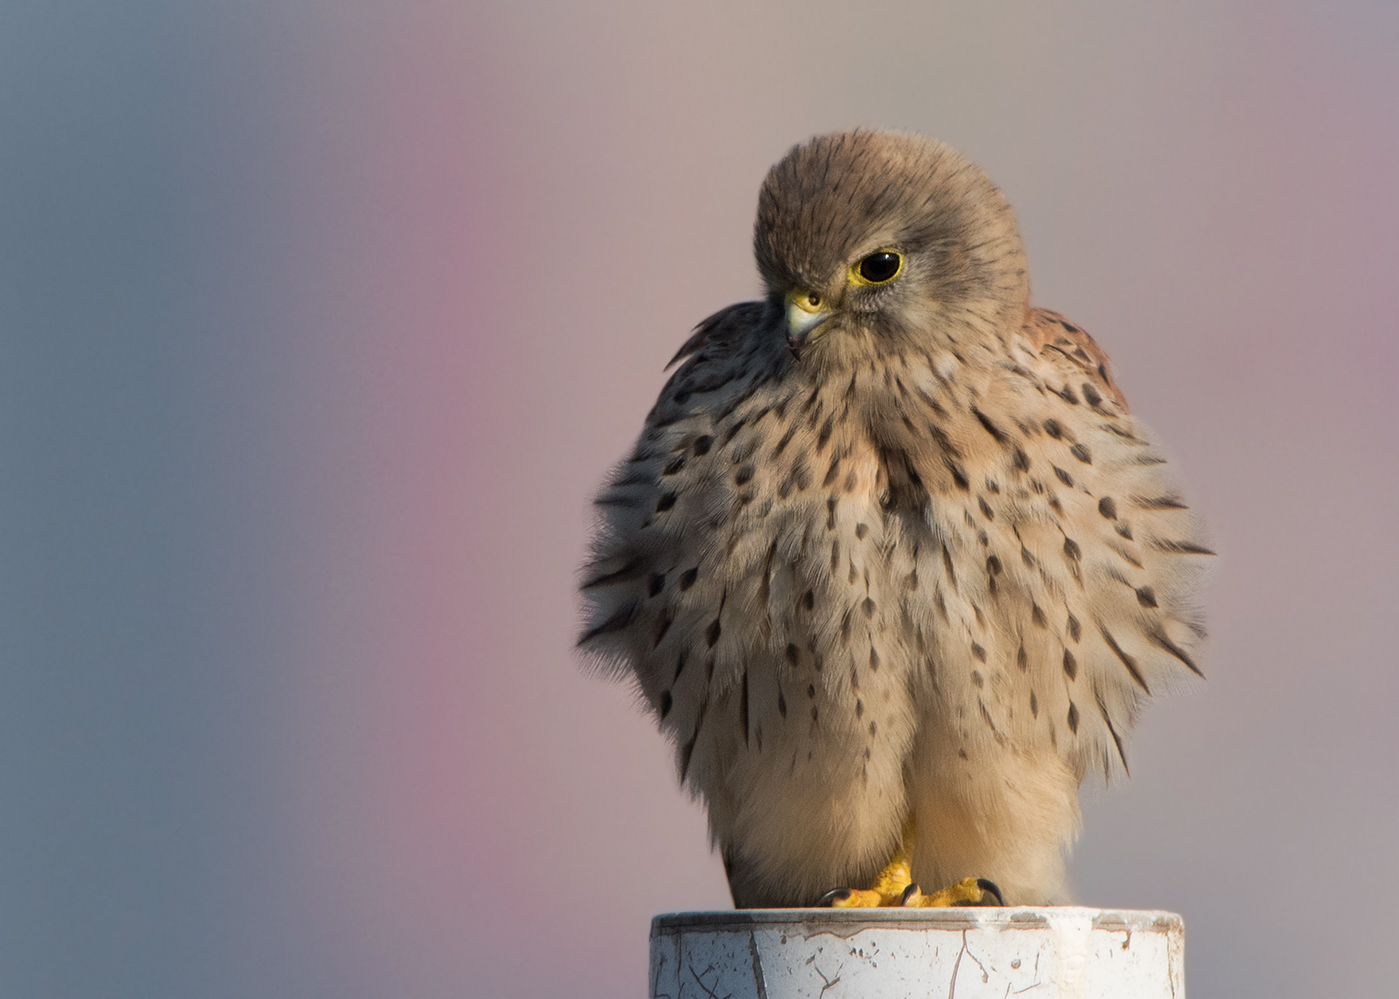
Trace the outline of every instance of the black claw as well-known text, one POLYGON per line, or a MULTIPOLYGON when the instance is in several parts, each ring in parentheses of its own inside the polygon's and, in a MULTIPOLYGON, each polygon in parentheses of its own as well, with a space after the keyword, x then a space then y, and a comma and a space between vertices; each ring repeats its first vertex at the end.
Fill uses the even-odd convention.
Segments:
POLYGON ((910 883, 903 892, 901 898, 901 904, 906 905, 910 897, 917 893, 921 893, 921 890, 917 883, 910 883))
POLYGON ((1001 891, 995 883, 985 878, 977 878, 977 887, 983 891, 983 899, 979 904, 983 906, 989 906, 993 905, 1004 907, 1005 905, 1004 899, 1001 891), (985 896, 988 895, 994 896, 995 902, 990 902, 985 896))
POLYGON ((835 901, 849 898, 853 892, 848 888, 837 888, 828 892, 817 901, 816 907, 831 907, 835 901))

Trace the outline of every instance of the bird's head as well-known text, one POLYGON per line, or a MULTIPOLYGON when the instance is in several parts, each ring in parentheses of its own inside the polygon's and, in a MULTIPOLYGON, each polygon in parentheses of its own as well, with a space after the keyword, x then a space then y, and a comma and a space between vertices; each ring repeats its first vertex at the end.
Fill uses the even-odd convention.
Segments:
POLYGON ((755 256, 791 352, 800 359, 810 356, 824 366, 846 366, 888 351, 983 342, 1019 325, 1027 308, 1028 288, 1023 249, 1011 210, 1000 193, 980 169, 943 143, 913 134, 863 130, 814 138, 796 147, 771 169, 761 190, 755 229, 755 256))

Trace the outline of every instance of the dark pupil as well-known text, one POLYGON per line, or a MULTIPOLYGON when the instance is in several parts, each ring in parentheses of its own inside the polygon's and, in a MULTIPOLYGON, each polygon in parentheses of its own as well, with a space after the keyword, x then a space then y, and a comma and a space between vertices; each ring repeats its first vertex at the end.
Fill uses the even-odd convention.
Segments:
POLYGON ((900 259, 897 253, 886 251, 882 251, 871 254, 862 260, 859 266, 859 273, 864 279, 874 283, 878 283, 890 280, 899 270, 900 259))

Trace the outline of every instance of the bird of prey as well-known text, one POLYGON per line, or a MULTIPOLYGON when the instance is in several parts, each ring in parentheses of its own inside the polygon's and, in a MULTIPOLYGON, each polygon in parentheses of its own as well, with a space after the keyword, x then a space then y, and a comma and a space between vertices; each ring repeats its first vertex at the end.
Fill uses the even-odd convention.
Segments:
POLYGON ((1129 411, 1104 354, 1085 331, 1055 312, 1029 306, 1025 255, 1011 208, 982 171, 943 143, 911 134, 863 130, 814 138, 793 148, 768 174, 760 193, 753 241, 764 297, 725 308, 700 324, 671 363, 684 361, 665 386, 632 453, 609 477, 596 501, 600 523, 581 579, 586 619, 579 647, 616 676, 629 677, 673 744, 681 783, 705 802, 712 839, 722 854, 736 907, 877 905, 1052 904, 1067 900, 1064 856, 1080 825, 1077 791, 1089 768, 1125 772, 1124 739, 1148 696, 1193 673, 1202 632, 1196 600, 1209 551, 1152 437, 1129 411))

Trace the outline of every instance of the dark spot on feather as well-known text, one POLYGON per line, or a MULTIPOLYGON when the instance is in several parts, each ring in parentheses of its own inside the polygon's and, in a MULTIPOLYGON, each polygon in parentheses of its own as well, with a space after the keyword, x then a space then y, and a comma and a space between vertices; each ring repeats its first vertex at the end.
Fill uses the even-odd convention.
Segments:
POLYGON ((1029 700, 1032 717, 1038 718, 1038 702, 1037 697, 1034 691, 1031 691, 1029 700))
POLYGON ((808 698, 814 699, 816 695, 816 689, 814 684, 808 684, 808 698))
POLYGON ((862 602, 861 607, 866 617, 871 618, 876 608, 875 601, 868 597, 862 602))
POLYGON ((1035 559, 1028 549, 1022 545, 1020 552, 1022 561, 1027 568, 1034 568, 1035 564, 1035 559))
POLYGON ((740 725, 746 746, 749 739, 749 692, 748 673, 746 668, 743 673, 740 701, 740 725))
POLYGON ((698 735, 698 727, 695 732, 682 748, 681 756, 680 775, 681 784, 685 783, 693 752, 698 735))
POLYGON ((956 578, 952 559, 949 551, 945 543, 942 546, 942 554, 945 573, 951 585, 956 589, 956 578))
POLYGON ((1176 658, 1197 675, 1203 677, 1202 673, 1188 653, 1167 637, 1163 631, 1157 630, 1147 633, 1147 638, 1154 644, 1176 658))
POLYGON ((984 679, 981 673, 977 670, 973 670, 971 675, 972 681, 977 688, 980 689, 984 687, 984 679))
POLYGON ((698 573, 698 567, 693 567, 682 574, 679 580, 678 587, 681 592, 687 591, 696 581, 698 573))
POLYGON ((987 557, 986 564, 988 574, 992 577, 998 576, 1002 571, 1002 565, 1000 559, 994 554, 987 557))
POLYGON ((1043 426, 1046 433, 1051 437, 1055 439, 1061 439, 1063 436, 1063 428, 1056 419, 1050 419, 1043 422, 1043 426))
POLYGON ((662 692, 659 705, 659 716, 661 720, 664 720, 670 711, 673 705, 673 698, 671 692, 668 690, 662 692))
POLYGON ((957 488, 964 491, 969 490, 969 479, 965 471, 958 462, 952 460, 944 456, 944 463, 953 476, 954 482, 957 488))
POLYGON ((779 691, 777 704, 780 715, 785 719, 787 715, 787 707, 784 694, 780 689, 779 691))
POLYGON ((1030 467, 1030 461, 1028 456, 1024 450, 1017 446, 1013 455, 1013 466, 1017 469, 1023 472, 1027 472, 1030 467))
POLYGON ((1155 497, 1149 497, 1133 496, 1131 505, 1144 510, 1177 509, 1187 509, 1187 506, 1180 497, 1172 495, 1164 495, 1155 497))
POLYGON ((788 428, 774 449, 772 456, 773 459, 779 458, 792 439, 798 428, 794 425, 788 428))
POLYGON ((818 434, 816 450, 818 452, 823 449, 830 439, 833 429, 834 413, 828 415, 818 434))
POLYGON ((985 649, 979 643, 973 642, 971 646, 971 651, 975 658, 984 663, 987 661, 987 657, 985 649))
POLYGON ((595 506, 604 507, 627 508, 635 508, 640 506, 644 500, 638 497, 631 497, 609 494, 597 498, 593 501, 595 506))
POLYGON ((1050 386, 1050 390, 1067 402, 1073 405, 1077 405, 1079 400, 1072 387, 1066 383, 1062 389, 1055 390, 1050 386))
POLYGON ((664 638, 672 624, 672 618, 669 610, 665 610, 658 619, 656 628, 653 637, 653 648, 657 648, 664 638))
POLYGON ((1032 604, 1032 621, 1037 626, 1043 628, 1047 627, 1047 620, 1041 608, 1036 604, 1032 604))
POLYGON ((1057 466, 1052 466, 1056 476, 1065 486, 1070 487, 1074 486, 1074 481, 1071 475, 1063 469, 1057 466))
POLYGON ((1066 675, 1072 680, 1076 679, 1077 671, 1077 665, 1076 660, 1071 651, 1065 649, 1063 655, 1063 669, 1066 675))
POLYGON ((800 661, 800 655, 798 647, 794 644, 789 643, 786 648, 785 652, 788 662, 793 666, 798 666, 800 661))
POLYGON ((1018 648, 1017 655, 1017 667, 1023 672, 1027 670, 1028 666, 1028 659, 1026 651, 1022 645, 1018 648))
POLYGON ((1154 539, 1148 545, 1155 550, 1174 554, 1215 555, 1214 551, 1189 541, 1178 541, 1154 539))
POLYGON ((1145 586, 1135 590, 1139 605, 1148 608, 1156 608, 1158 605, 1153 589, 1149 586, 1145 586))
POLYGON ((993 520, 995 515, 994 512, 984 497, 979 496, 978 501, 979 507, 983 515, 989 520, 993 520))
POLYGON ((671 459, 664 468, 662 474, 664 476, 671 476, 676 474, 684 468, 686 463, 686 457, 682 454, 671 459))
POLYGON ((814 591, 809 589, 803 596, 802 601, 804 606, 808 611, 814 608, 814 591))
POLYGON ((735 483, 740 486, 745 484, 753 478, 755 472, 754 467, 750 464, 743 464, 737 471, 735 475, 735 483))
MULTIPOLYGON (((1106 705, 1101 694, 1095 687, 1094 693, 1097 706, 1101 716, 1113 739, 1119 759, 1125 772, 1130 776, 1130 771, 1126 760, 1121 737, 1108 715, 1106 705)), ((1104 759, 1104 770, 1105 778, 1108 774, 1109 768, 1108 761, 1105 754, 1104 759)))
POLYGON ((977 407, 973 406, 971 411, 983 427, 997 442, 1004 442, 1006 439, 1004 432, 998 427, 983 413, 977 407))
MULTIPOLYGON (((725 431, 719 442, 721 448, 727 445, 733 439, 746 423, 746 419, 741 418, 732 423, 725 431)), ((727 415, 726 413, 720 413, 720 419, 727 415)))
POLYGON ((867 524, 863 523, 857 523, 855 530, 856 537, 860 540, 864 539, 868 533, 869 529, 867 524))
POLYGON ((1063 548, 1066 557, 1075 562, 1081 560, 1081 550, 1077 542, 1070 538, 1066 537, 1063 548))
POLYGON ((1107 629, 1100 627, 1100 632, 1106 643, 1123 664, 1133 679, 1143 691, 1149 694, 1150 690, 1135 659, 1123 650, 1114 637, 1107 629))
POLYGON ((706 640, 708 648, 713 648, 721 636, 722 631, 720 619, 716 618, 710 624, 706 630, 706 640))
POLYGON ((648 592, 651 597, 658 595, 664 587, 665 577, 664 573, 653 573, 649 579, 648 592))
POLYGON ((1067 716, 1067 722, 1071 731, 1076 735, 1079 721, 1079 713, 1075 704, 1071 700, 1067 716))
POLYGON ((1076 459, 1085 464, 1091 464, 1091 455, 1087 446, 1081 443, 1077 443, 1070 448, 1070 452, 1076 459))
POLYGON ((862 718, 864 711, 863 701, 857 698, 855 710, 856 711, 857 719, 862 718))
POLYGON ((837 454, 833 458, 822 483, 823 487, 828 487, 835 481, 841 460, 841 456, 837 454))
POLYGON ((664 512, 670 509, 675 505, 678 495, 674 492, 667 492, 658 499, 655 509, 657 513, 664 512))
POLYGON ((584 590, 631 580, 636 578, 643 574, 647 565, 647 560, 640 556, 634 556, 625 563, 621 568, 586 581, 580 588, 584 590))
POLYGON ((876 649, 872 645, 870 649, 869 664, 871 671, 877 671, 880 664, 880 658, 876 649))
POLYGON ((837 571, 840 561, 840 550, 839 541, 837 538, 832 544, 830 562, 830 571, 833 576, 837 571))
POLYGON ((1067 617, 1067 625, 1068 631, 1072 639, 1076 643, 1080 641, 1081 633, 1081 626, 1079 620, 1070 612, 1067 617))
POLYGON ((630 623, 636 610, 636 604, 628 604, 618 609, 604 621, 588 631, 576 643, 580 646, 598 636, 622 630, 630 623))
POLYGON ((1113 520, 1117 520, 1117 512, 1115 502, 1111 497, 1105 496, 1099 500, 1098 508, 1100 515, 1106 519, 1113 520))

